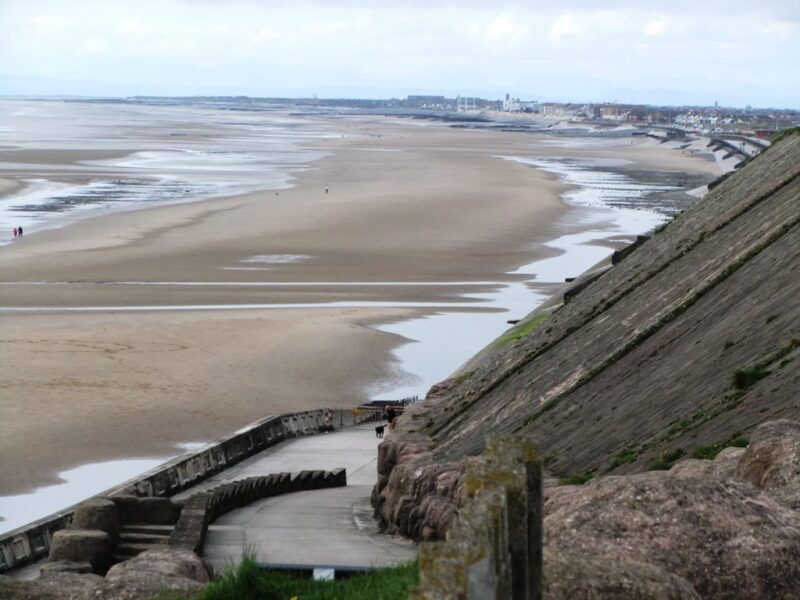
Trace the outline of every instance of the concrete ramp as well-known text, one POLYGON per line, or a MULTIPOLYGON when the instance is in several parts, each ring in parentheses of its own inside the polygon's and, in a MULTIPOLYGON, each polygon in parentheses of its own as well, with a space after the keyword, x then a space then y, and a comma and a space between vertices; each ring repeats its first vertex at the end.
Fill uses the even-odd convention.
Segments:
POLYGON ((185 497, 228 481, 286 471, 347 468, 348 483, 346 487, 300 492, 267 498, 226 514, 209 526, 204 547, 204 558, 219 571, 238 563, 247 550, 255 552, 258 562, 268 564, 338 567, 368 567, 393 565, 412 560, 416 555, 416 546, 413 542, 380 534, 373 519, 369 500, 371 491, 377 477, 376 464, 378 440, 371 425, 358 428, 286 441, 246 460, 195 487, 185 491, 178 497, 185 497))

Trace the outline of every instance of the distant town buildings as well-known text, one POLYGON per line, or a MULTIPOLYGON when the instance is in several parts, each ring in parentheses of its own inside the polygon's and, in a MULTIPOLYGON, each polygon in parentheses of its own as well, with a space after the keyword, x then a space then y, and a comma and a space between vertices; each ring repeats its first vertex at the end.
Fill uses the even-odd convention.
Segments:
POLYGON ((454 102, 445 98, 445 96, 425 95, 408 95, 406 102, 407 106, 419 108, 428 108, 443 109, 450 108, 454 102))
POLYGON ((539 103, 535 101, 523 101, 518 98, 511 98, 510 94, 506 94, 502 106, 502 110, 505 112, 521 112, 536 113, 540 111, 539 103))
MULTIPOLYGON (((712 106, 659 106, 613 102, 589 103, 565 103, 524 100, 506 94, 503 99, 495 100, 457 95, 454 99, 441 95, 408 95, 405 99, 311 98, 268 98, 201 96, 190 98, 151 97, 141 96, 128 98, 125 102, 166 105, 189 102, 216 107, 236 107, 247 106, 252 109, 272 110, 277 106, 302 106, 314 111, 343 110, 375 112, 386 114, 432 116, 456 119, 491 119, 493 113, 506 113, 506 118, 535 119, 546 121, 588 122, 604 126, 617 126, 624 124, 655 127, 699 133, 704 135, 726 133, 768 138, 780 130, 800 125, 800 111, 794 109, 758 108, 733 108, 721 106, 717 102, 712 106)), ((119 99, 81 99, 80 102, 119 102, 119 99)))

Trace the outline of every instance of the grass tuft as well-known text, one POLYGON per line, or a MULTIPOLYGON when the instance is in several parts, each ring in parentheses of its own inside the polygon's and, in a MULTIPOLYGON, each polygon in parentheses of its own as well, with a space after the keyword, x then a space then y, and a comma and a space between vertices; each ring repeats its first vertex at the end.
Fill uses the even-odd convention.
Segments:
POLYGON ((652 470, 669 470, 674 464, 674 463, 685 455, 685 451, 681 448, 670 451, 664 450, 661 454, 658 459, 650 463, 649 468, 652 470))
POLYGON ((548 319, 548 315, 541 315, 527 321, 521 322, 513 327, 496 341, 495 344, 502 346, 520 340, 528 335, 548 319))
POLYGON ((363 574, 355 575, 347 579, 331 581, 315 581, 311 579, 260 569, 252 555, 244 557, 241 564, 214 581, 198 596, 195 600, 287 600, 296 597, 300 600, 406 600, 412 587, 419 583, 419 571, 418 562, 414 561, 397 567, 380 569, 363 574))
POLYGON ((731 447, 742 448, 747 448, 749 445, 749 439, 743 436, 739 435, 732 438, 727 442, 727 446, 731 447))
POLYGON ((771 371, 758 367, 750 367, 752 368, 739 369, 734 372, 732 384, 735 388, 741 390, 747 389, 762 379, 771 374, 771 371))
POLYGON ((622 465, 632 463, 636 461, 640 453, 640 449, 634 445, 626 445, 620 452, 616 454, 606 470, 607 473, 622 465))
POLYGON ((722 444, 712 444, 714 445, 699 446, 692 451, 691 457, 695 459, 700 459, 713 460, 720 453, 723 448, 722 444))
POLYGON ((582 485, 586 483, 594 478, 594 473, 590 470, 583 473, 565 477, 559 479, 559 485, 582 485))
POLYGON ((746 448, 749 444, 749 439, 739 434, 734 434, 733 436, 724 442, 714 444, 710 445, 700 446, 696 448, 692 451, 691 457, 697 459, 704 459, 711 460, 715 459, 722 450, 729 447, 746 448))

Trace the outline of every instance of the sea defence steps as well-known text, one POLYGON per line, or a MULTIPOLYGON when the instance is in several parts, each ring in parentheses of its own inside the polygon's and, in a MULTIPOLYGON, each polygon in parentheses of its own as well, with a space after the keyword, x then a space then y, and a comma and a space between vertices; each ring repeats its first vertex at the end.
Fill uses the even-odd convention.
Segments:
MULTIPOLYGON (((127 496, 167 498, 181 492, 247 458, 285 440, 355 426, 380 419, 382 412, 380 408, 360 407, 323 409, 267 416, 196 451, 181 455, 138 477, 96 495, 95 497, 114 497, 127 496)), ((47 557, 56 532, 72 525, 76 504, 0 536, 0 574, 47 557)))
POLYGON ((54 533, 47 564, 41 566, 41 572, 92 572, 103 575, 115 564, 129 560, 148 550, 170 548, 202 556, 204 541, 209 525, 220 516, 262 499, 284 494, 347 486, 346 470, 341 468, 333 471, 323 470, 275 473, 232 481, 192 495, 188 499, 177 503, 167 498, 124 496, 91 499, 80 504, 75 508, 71 527, 54 533))

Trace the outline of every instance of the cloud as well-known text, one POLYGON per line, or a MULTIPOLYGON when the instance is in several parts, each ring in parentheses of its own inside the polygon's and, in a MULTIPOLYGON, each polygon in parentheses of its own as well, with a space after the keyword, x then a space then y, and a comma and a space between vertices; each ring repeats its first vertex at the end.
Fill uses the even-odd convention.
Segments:
POLYGON ((77 19, 73 16, 55 13, 50 13, 46 14, 38 14, 26 19, 29 31, 31 35, 44 38, 65 33, 74 28, 77 23, 77 19))
POLYGON ((485 37, 493 41, 497 41, 512 42, 524 39, 528 35, 528 30, 521 24, 513 20, 506 14, 501 14, 489 23, 485 29, 484 33, 485 37))
POLYGON ((95 55, 104 53, 108 47, 108 43, 106 39, 102 37, 92 37, 83 41, 78 48, 78 52, 82 54, 95 55))
POLYGON ((557 18, 551 27, 547 37, 550 41, 556 44, 560 44, 564 39, 578 34, 582 32, 583 28, 576 17, 573 13, 565 13, 557 18))
POLYGON ((614 85, 630 90, 672 88, 677 92, 697 89, 697 81, 720 99, 752 91, 751 104, 771 102, 764 81, 780 82, 782 97, 800 99, 800 70, 787 68, 800 53, 800 1, 760 0, 758 5, 737 0, 604 1, 600 9, 597 0, 562 0, 560 4, 514 0, 395 0, 391 2, 293 0, 71 0, 68 10, 62 0, 0 0, 0 64, 5 74, 55 79, 77 77, 114 84, 123 82, 135 91, 138 85, 180 84, 187 89, 206 89, 211 81, 223 91, 268 95, 287 89, 320 90, 327 86, 350 94, 378 85, 393 92, 494 94, 509 91, 522 97, 610 98, 614 85))
POLYGON ((800 34, 800 22, 782 21, 773 21, 758 29, 759 32, 767 36, 776 36, 786 38, 800 34))
POLYGON ((665 34, 667 22, 662 18, 655 18, 647 22, 643 30, 646 35, 657 37, 661 37, 665 34))

